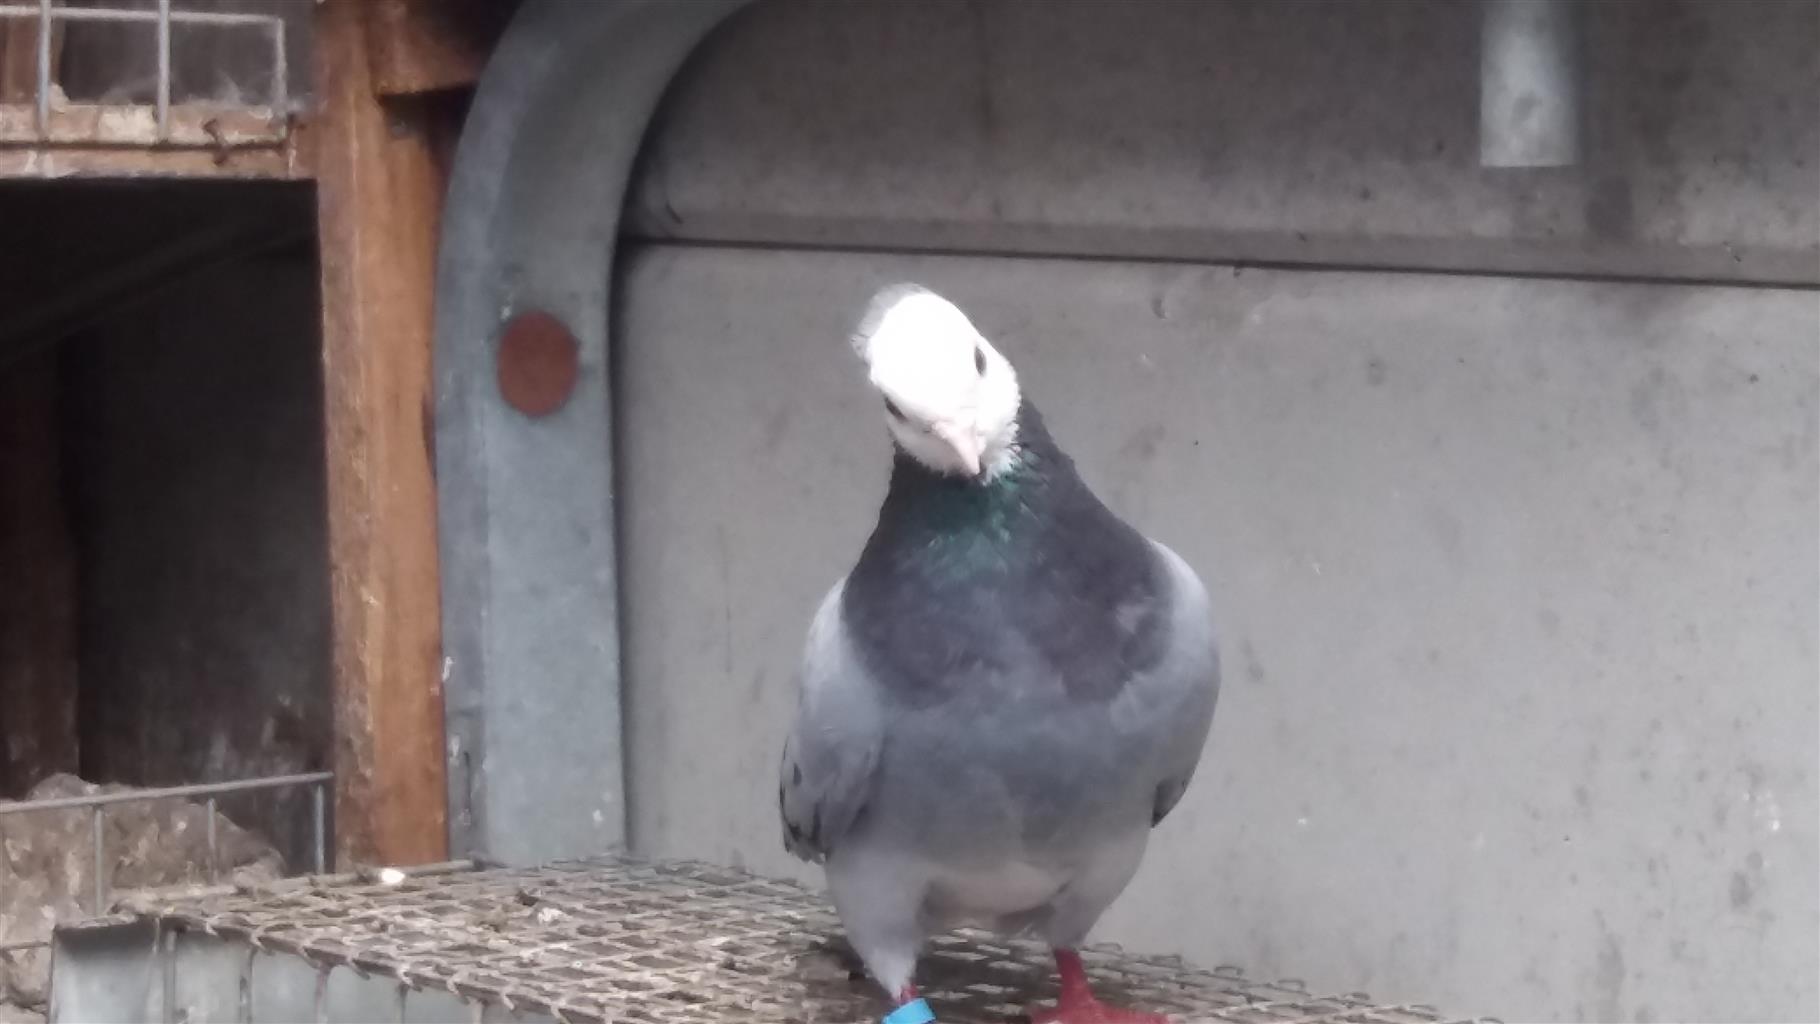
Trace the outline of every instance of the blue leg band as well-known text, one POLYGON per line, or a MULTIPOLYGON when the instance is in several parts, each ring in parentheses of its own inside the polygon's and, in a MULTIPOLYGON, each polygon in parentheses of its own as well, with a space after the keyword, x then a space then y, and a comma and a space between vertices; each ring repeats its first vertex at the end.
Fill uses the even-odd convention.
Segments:
POLYGON ((922 999, 918 998, 899 1007, 883 1019, 883 1024, 932 1024, 936 1019, 928 1004, 922 999))

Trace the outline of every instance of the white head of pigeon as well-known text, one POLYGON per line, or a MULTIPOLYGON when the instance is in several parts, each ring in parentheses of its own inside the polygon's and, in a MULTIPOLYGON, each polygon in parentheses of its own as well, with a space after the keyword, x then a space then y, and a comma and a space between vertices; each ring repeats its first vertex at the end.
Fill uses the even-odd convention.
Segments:
POLYGON ((876 295, 852 338, 854 348, 868 366, 869 380, 883 398, 887 426, 900 450, 935 472, 986 482, 1011 466, 1017 434, 1017 415, 1021 399, 1016 374, 1011 365, 953 303, 918 285, 904 284, 887 287, 876 295))

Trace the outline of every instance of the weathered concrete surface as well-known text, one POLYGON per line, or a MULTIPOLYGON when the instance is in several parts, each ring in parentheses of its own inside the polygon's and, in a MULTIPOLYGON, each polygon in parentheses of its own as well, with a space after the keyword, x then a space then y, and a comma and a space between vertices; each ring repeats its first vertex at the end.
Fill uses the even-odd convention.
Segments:
POLYGON ((1708 1, 1583 5, 1583 163, 1570 169, 1488 170, 1478 166, 1478 5, 1434 1, 1390 5, 972 2, 755 6, 704 46, 664 105, 627 213, 637 237, 710 246, 648 249, 625 278, 615 367, 633 839, 641 849, 799 872, 777 847, 773 774, 804 623, 868 531, 887 467, 877 414, 840 339, 871 286, 906 273, 952 290, 1008 348, 1105 498, 1202 567, 1224 611, 1229 682, 1208 768, 1106 931, 1135 945, 1528 1020, 1820 1019, 1815 762, 1820 297, 1811 291, 1231 268, 1225 262, 1820 284, 1820 3, 1708 1))
POLYGON ((1201 568, 1222 615, 1228 683, 1203 772, 1104 930, 1104 937, 1155 950, 1521 1020, 1820 1020, 1816 756, 1820 361, 1820 295, 1800 291, 1159 265, 655 247, 629 259, 616 372, 633 839, 638 849, 804 875, 779 846, 774 774, 807 617, 869 532, 887 471, 886 435, 843 338, 872 287, 907 275, 949 292, 1000 342, 1103 498, 1201 568))
POLYGON ((1577 5, 1582 24, 1583 162, 1568 169, 1481 169, 1479 161, 1479 4, 1434 0, 1390 4, 978 1, 966 2, 755 5, 706 45, 667 101, 628 215, 646 237, 1178 258, 1820 282, 1820 5, 1806 0, 1681 0, 1577 5))

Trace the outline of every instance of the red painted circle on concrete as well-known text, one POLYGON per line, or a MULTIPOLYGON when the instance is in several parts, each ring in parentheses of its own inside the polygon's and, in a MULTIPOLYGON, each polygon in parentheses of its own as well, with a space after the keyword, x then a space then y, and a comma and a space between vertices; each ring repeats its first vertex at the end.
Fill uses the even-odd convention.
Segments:
POLYGON ((545 417, 561 408, 573 391, 579 372, 578 341, 558 318, 543 311, 529 311, 515 316, 504 326, 497 351, 497 375, 500 392, 508 404, 529 417, 545 417))

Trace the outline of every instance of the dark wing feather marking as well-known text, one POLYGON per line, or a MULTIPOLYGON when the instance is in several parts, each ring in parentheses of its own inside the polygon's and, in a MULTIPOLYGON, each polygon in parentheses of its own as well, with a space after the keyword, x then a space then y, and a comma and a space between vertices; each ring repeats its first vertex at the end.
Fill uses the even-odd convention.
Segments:
POLYGON ((1157 789, 1150 823, 1153 828, 1159 825, 1177 805, 1187 789, 1188 777, 1177 777, 1163 782, 1157 789))

